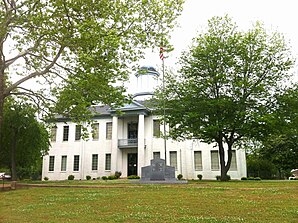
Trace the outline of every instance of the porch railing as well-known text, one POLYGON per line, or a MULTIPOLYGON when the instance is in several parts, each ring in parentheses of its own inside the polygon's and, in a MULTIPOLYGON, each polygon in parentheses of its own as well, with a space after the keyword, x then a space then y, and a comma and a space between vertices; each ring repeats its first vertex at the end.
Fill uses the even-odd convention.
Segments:
POLYGON ((138 145, 138 139, 136 138, 134 139, 119 139, 118 142, 118 147, 120 148, 124 148, 137 147, 138 145))

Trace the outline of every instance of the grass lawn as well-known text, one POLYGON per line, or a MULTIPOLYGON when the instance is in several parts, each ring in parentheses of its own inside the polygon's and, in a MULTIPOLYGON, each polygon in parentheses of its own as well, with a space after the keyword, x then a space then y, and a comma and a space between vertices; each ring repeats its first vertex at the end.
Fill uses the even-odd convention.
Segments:
POLYGON ((27 188, 0 192, 0 222, 125 222, 210 222, 294 222, 298 222, 298 181, 239 181, 223 182, 199 181, 178 185, 151 185, 133 184, 126 180, 115 181, 80 181, 48 182, 46 184, 71 185, 99 185, 99 188, 27 188))

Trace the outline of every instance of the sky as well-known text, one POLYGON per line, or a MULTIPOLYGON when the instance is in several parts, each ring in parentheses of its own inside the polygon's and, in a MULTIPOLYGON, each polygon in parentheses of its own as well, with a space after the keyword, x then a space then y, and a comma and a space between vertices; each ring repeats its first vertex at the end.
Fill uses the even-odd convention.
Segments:
MULTIPOLYGON (((199 33, 207 29, 207 21, 214 16, 222 16, 227 15, 232 18, 239 28, 244 31, 248 30, 257 21, 263 22, 266 29, 270 30, 274 30, 284 34, 286 40, 290 42, 289 44, 292 48, 293 56, 298 57, 298 0, 186 0, 182 14, 178 19, 179 27, 176 27, 172 33, 171 43, 174 47, 174 51, 167 55, 165 62, 165 67, 176 70, 177 63, 182 51, 187 50, 191 44, 194 37, 199 33)), ((161 71, 162 63, 159 57, 159 49, 147 49, 145 59, 140 61, 140 65, 152 65, 161 71)), ((298 81, 298 66, 296 65, 294 72, 296 73, 294 79, 298 81)))

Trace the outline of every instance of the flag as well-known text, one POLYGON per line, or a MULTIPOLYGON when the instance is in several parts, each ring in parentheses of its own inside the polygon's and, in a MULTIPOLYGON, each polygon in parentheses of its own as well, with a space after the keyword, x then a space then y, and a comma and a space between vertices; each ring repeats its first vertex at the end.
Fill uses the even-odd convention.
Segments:
POLYGON ((160 55, 159 56, 161 60, 164 60, 164 54, 163 54, 164 52, 164 48, 162 47, 160 47, 160 55))

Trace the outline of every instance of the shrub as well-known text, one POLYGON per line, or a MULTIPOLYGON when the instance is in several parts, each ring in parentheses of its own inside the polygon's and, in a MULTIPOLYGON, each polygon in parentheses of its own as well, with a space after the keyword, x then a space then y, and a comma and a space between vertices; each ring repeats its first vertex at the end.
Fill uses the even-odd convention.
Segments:
POLYGON ((203 178, 202 174, 198 174, 197 176, 199 180, 202 180, 202 176, 203 178))
POLYGON ((74 180, 75 176, 74 178, 74 175, 69 175, 68 178, 68 180, 74 180))
POLYGON ((135 175, 130 175, 132 176, 128 176, 127 179, 140 179, 140 177, 135 175))
POLYGON ((109 177, 108 175, 108 180, 113 180, 118 178, 114 175, 110 175, 109 177))
POLYGON ((248 177, 248 180, 254 180, 254 177, 248 177))
POLYGON ((95 179, 99 180, 101 179, 101 178, 100 176, 95 179))
POLYGON ((48 177, 44 177, 44 180, 47 181, 50 179, 48 177))
POLYGON ((178 180, 180 180, 184 177, 183 176, 182 174, 178 174, 177 176, 178 180))
POLYGON ((247 177, 241 177, 241 180, 247 180, 247 177))
POLYGON ((91 178, 91 176, 87 175, 86 178, 88 180, 92 179, 91 178))
POLYGON ((227 181, 230 181, 231 180, 231 176, 229 175, 227 175, 227 181))
POLYGON ((108 180, 108 177, 106 176, 102 176, 102 180, 108 180))
POLYGON ((216 180, 220 180, 221 176, 219 175, 217 175, 216 178, 216 180))
POLYGON ((259 177, 255 177, 254 180, 259 181, 262 179, 259 177))
POLYGON ((122 173, 121 171, 116 171, 115 174, 116 179, 119 179, 121 177, 122 173))

